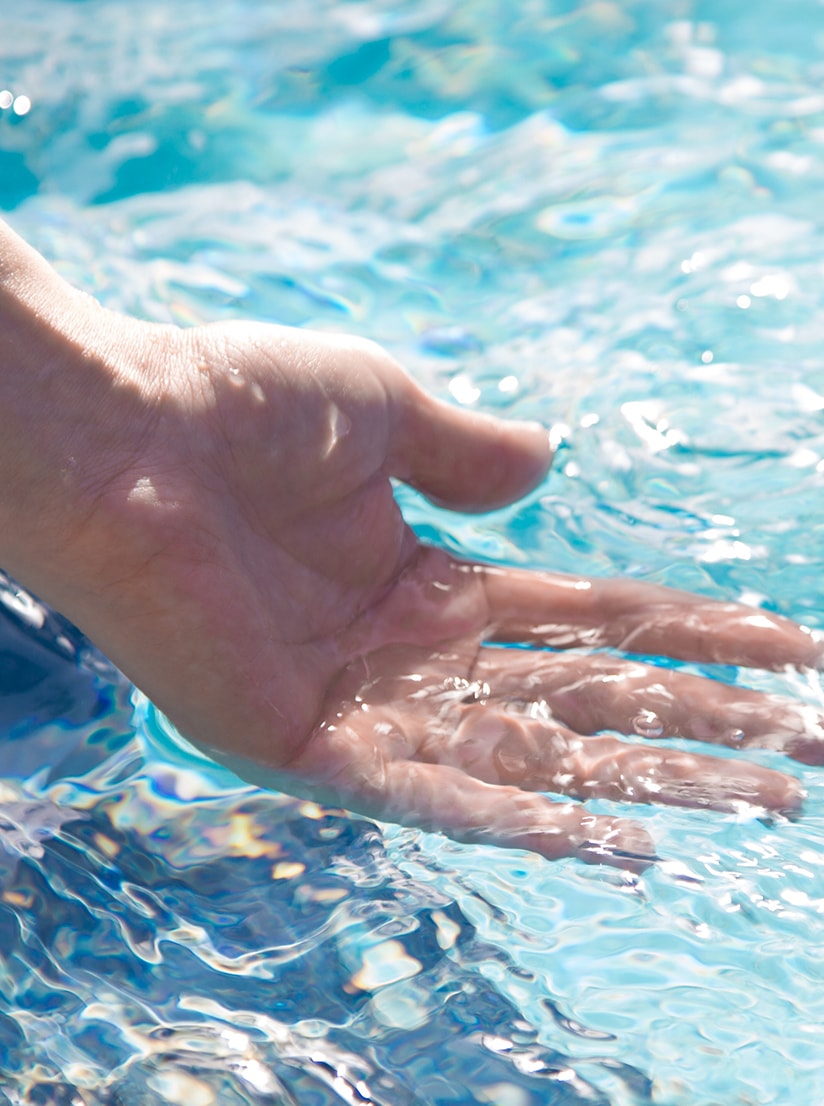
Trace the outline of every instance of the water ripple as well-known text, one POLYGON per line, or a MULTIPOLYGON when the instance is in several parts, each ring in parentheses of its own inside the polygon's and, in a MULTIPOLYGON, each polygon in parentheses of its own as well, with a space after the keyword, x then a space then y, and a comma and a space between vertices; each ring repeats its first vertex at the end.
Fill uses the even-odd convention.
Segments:
MULTIPOLYGON (((246 0, 169 5, 33 0, 5 13, 0 76, 0 208, 73 279, 113 307, 180 324, 244 315, 361 332, 388 345, 426 385, 451 401, 566 427, 552 481, 523 504, 486 519, 457 519, 404 490, 398 494, 418 531, 468 557, 598 574, 621 572, 762 604, 820 626, 822 433, 822 102, 819 49, 824 13, 817 3, 728 5, 693 20, 678 0, 583 4, 539 0, 512 11, 490 0, 263 5, 246 0)), ((253 790, 177 747, 158 719, 78 633, 3 577, 0 581, 0 1101, 135 1105, 147 1103, 443 1103, 744 1103, 820 1100, 823 789, 813 769, 799 770, 810 797, 800 823, 765 826, 755 818, 650 810, 643 815, 669 862, 640 881, 473 849, 253 790)), ((784 674, 723 674, 822 704, 821 688, 784 674)))

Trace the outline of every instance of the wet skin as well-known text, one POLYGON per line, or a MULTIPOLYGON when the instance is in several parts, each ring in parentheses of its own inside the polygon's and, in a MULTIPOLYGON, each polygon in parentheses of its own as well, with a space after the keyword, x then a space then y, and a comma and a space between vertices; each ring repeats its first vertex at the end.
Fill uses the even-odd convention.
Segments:
POLYGON ((400 515, 390 480, 405 480, 439 503, 461 510, 486 511, 517 499, 544 479, 552 458, 547 435, 539 427, 505 423, 443 405, 421 390, 384 351, 367 341, 256 324, 226 324, 183 331, 123 319, 74 293, 27 256, 36 287, 52 279, 49 359, 41 347, 44 310, 18 291, 10 319, 22 336, 18 354, 36 377, 45 359, 54 370, 40 378, 52 403, 61 402, 59 427, 29 459, 23 427, 35 417, 19 396, 5 394, 29 491, 40 503, 39 516, 0 546, 4 566, 75 621, 193 741, 249 779, 392 821, 446 831, 452 837, 639 869, 655 854, 654 843, 634 820, 591 814, 580 800, 599 797, 729 810, 743 803, 791 815, 799 811, 803 794, 795 777, 747 762, 622 741, 614 733, 691 738, 701 742, 778 749, 806 763, 824 763, 824 734, 818 714, 804 705, 632 660, 631 653, 767 668, 820 665, 822 646, 810 632, 777 616, 629 580, 592 580, 461 562, 419 542, 400 515), (502 648, 507 641, 535 645, 533 650, 502 648))

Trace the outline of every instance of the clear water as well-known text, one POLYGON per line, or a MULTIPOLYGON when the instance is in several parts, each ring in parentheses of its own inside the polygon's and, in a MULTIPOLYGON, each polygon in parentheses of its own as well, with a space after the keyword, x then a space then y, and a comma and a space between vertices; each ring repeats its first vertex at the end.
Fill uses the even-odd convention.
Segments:
MULTIPOLYGON (((15 226, 105 303, 154 319, 187 323, 241 315, 363 333, 385 344, 427 385, 453 401, 568 425, 567 446, 551 479, 526 503, 486 518, 456 518, 400 493, 419 532, 460 553, 508 563, 644 578, 766 606, 821 628, 824 335, 821 188, 824 177, 824 6, 813 0, 600 0, 218 1, 28 0, 0 14, 0 85, 19 99, 0 111, 0 203, 15 226)), ((640 812, 671 864, 634 881, 577 864, 467 847, 254 791, 179 749, 155 714, 69 627, 2 587, 0 762, 0 1102, 112 1104, 336 1103, 655 1104, 701 1106, 820 1102, 824 1087, 824 772, 793 766, 810 793, 803 819, 794 825, 651 808, 640 812)), ((722 677, 823 702, 816 680, 725 670, 722 677)))

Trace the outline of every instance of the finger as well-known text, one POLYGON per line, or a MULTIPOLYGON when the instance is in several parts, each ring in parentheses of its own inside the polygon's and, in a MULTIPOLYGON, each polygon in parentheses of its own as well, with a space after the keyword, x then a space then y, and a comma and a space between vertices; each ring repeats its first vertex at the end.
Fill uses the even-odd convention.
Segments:
POLYGON ((538 485, 544 478, 551 464, 553 453, 547 431, 540 424, 507 421, 450 406, 435 399, 409 380, 395 390, 395 418, 389 456, 390 474, 415 487, 434 502, 463 511, 487 511, 514 501, 538 485))
POLYGON ((351 724, 339 718, 334 725, 317 732, 309 748, 293 767, 305 777, 310 775, 312 794, 368 816, 434 832, 444 832, 457 841, 531 850, 551 860, 573 856, 590 863, 603 863, 637 872, 649 866, 656 858, 652 840, 641 825, 631 820, 590 814, 580 804, 556 802, 513 786, 500 786, 479 780, 452 766, 390 758, 384 752, 385 734, 375 741, 371 733, 363 731, 363 717, 351 724))
POLYGON ((780 751, 805 764, 824 764, 824 718, 814 707, 777 695, 771 695, 648 664, 601 655, 550 655, 491 648, 482 651, 472 675, 489 686, 492 696, 523 701, 546 701, 554 717, 578 733, 593 734, 607 729, 647 737, 680 737, 738 748, 756 747, 780 751))
POLYGON ((393 763, 388 767, 383 810, 377 815, 384 819, 444 832, 457 841, 531 850, 551 860, 573 856, 588 863, 602 863, 632 871, 642 871, 656 859, 653 841, 641 825, 628 819, 591 814, 579 804, 558 802, 517 787, 486 783, 449 766, 407 761, 393 763))
POLYGON ((598 579, 485 567, 481 571, 491 615, 490 640, 540 643, 558 648, 598 646, 692 661, 730 664, 775 669, 789 665, 820 666, 824 655, 821 640, 808 629, 780 616, 738 604, 717 601, 649 583, 618 579, 598 579))
POLYGON ((755 764, 656 747, 628 744, 608 735, 582 737, 551 719, 530 717, 500 709, 478 705, 465 708, 462 719, 449 739, 436 748, 430 743, 427 754, 453 767, 462 768, 488 783, 561 793, 578 799, 605 798, 620 801, 649 802, 735 812, 744 806, 773 811, 791 817, 799 812, 804 794, 799 782, 790 776, 755 764))

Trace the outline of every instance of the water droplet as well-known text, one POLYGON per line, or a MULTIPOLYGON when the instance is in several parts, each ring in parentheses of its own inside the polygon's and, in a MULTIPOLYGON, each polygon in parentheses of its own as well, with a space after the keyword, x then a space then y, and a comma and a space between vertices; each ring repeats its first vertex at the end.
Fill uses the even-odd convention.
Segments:
POLYGON ((650 738, 656 738, 662 735, 664 728, 663 724, 655 712, 644 709, 639 712, 633 720, 633 728, 635 733, 641 737, 650 738))
POLYGON ((739 729, 734 729, 729 732, 728 739, 731 744, 737 744, 743 741, 745 735, 743 730, 739 729))

